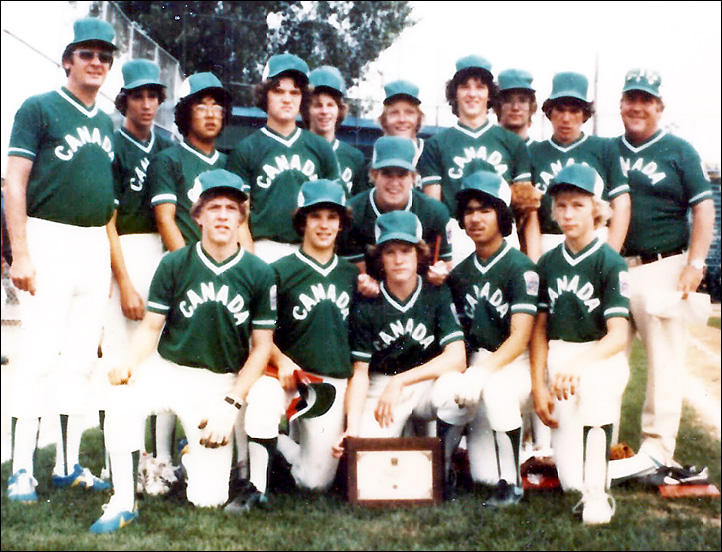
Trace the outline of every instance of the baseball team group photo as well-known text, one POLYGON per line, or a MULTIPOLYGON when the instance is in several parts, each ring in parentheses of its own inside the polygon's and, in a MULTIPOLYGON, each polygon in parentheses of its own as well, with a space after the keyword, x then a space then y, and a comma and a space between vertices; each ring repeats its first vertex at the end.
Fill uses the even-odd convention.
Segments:
POLYGON ((384 77, 374 91, 379 103, 362 100, 362 69, 414 24, 415 2, 46 2, 58 16, 46 47, 3 17, 3 56, 33 47, 58 77, 18 99, 8 116, 2 154, 3 369, 2 550, 519 550, 720 550, 720 531, 720 286, 720 164, 665 121, 677 74, 630 62, 613 88, 619 133, 598 132, 599 84, 560 55, 547 83, 520 52, 516 65, 499 65, 488 41, 458 53, 434 86, 451 119, 441 124, 413 76, 384 77), (698 400, 689 394, 703 363, 706 380, 698 400))

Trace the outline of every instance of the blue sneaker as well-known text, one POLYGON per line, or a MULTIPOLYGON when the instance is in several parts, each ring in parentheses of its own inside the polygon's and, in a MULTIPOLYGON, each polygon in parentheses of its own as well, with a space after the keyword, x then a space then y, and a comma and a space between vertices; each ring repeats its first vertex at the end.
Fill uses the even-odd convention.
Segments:
POLYGON ((129 524, 139 516, 136 508, 131 511, 127 510, 119 510, 112 507, 112 500, 107 504, 103 505, 104 514, 93 523, 90 528, 90 533, 99 534, 110 533, 121 529, 129 524))
POLYGON ((25 503, 30 503, 37 502, 37 495, 35 489, 37 485, 37 480, 33 477, 24 469, 20 469, 8 479, 8 496, 9 500, 25 503))
POLYGON ((57 487, 75 487, 90 488, 94 490, 107 490, 111 488, 111 482, 103 480, 93 475, 91 471, 87 468, 83 468, 80 464, 76 464, 72 473, 66 476, 61 476, 54 474, 51 479, 53 485, 57 487))

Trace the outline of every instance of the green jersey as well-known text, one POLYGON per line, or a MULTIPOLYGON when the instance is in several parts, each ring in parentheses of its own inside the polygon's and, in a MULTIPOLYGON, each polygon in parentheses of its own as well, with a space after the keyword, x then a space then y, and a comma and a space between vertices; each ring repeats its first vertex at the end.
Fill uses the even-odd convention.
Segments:
POLYGON ((172 145, 170 140, 158 135, 152 129, 150 138, 144 142, 137 139, 125 127, 115 131, 114 140, 115 157, 113 163, 114 185, 116 208, 118 212, 116 224, 119 235, 130 234, 157 233, 157 229, 149 194, 145 181, 147 172, 151 157, 172 145))
POLYGON ((455 302, 456 310, 465 333, 467 345, 473 353, 481 349, 494 352, 509 337, 511 329, 511 316, 516 313, 524 313, 535 316, 537 312, 539 280, 534 263, 525 255, 505 242, 488 260, 484 261, 474 253, 469 256, 452 270, 447 281, 455 302))
POLYGON ((580 138, 567 146, 563 146, 555 142, 553 138, 543 141, 533 143, 529 148, 532 161, 532 176, 535 186, 544 193, 538 214, 542 234, 562 234, 561 230, 552 217, 552 197, 546 193, 552 180, 561 169, 571 164, 584 164, 590 166, 596 170, 604 182, 603 199, 610 201, 621 195, 630 192, 626 175, 622 172, 617 144, 611 139, 583 134, 580 138))
POLYGON ((288 137, 284 137, 264 126, 239 142, 229 155, 227 169, 239 175, 250 188, 250 230, 254 240, 267 239, 283 243, 300 243, 301 239, 292 225, 292 214, 296 208, 301 185, 308 180, 324 179, 337 180, 339 176, 337 159, 330 144, 323 138, 308 131, 298 128, 288 137))
POLYGON ((17 111, 11 132, 8 155, 22 157, 33 162, 27 183, 26 210, 28 216, 65 224, 83 227, 103 226, 111 219, 114 209, 112 161, 114 157, 113 138, 114 126, 111 118, 95 104, 88 108, 64 87, 58 90, 28 98, 17 111))
POLYGON ((713 197, 709 180, 698 153, 687 141, 661 130, 644 143, 635 147, 630 144, 623 135, 617 139, 623 171, 628 176, 632 203, 630 225, 622 251, 625 256, 666 252, 687 247, 690 237, 688 210, 700 202, 713 197))
POLYGON ((449 288, 444 284, 440 286, 430 285, 419 276, 416 290, 404 301, 399 300, 388 291, 384 282, 380 284, 381 293, 375 298, 357 297, 351 317, 352 360, 369 363, 369 372, 390 375, 404 372, 421 365, 438 356, 449 343, 465 339, 463 331, 456 317, 449 288))
POLYGON ((630 282, 626 264, 622 257, 607 244, 596 238, 575 256, 563 243, 542 255, 537 266, 540 279, 539 311, 548 313, 547 334, 548 340, 561 340, 571 342, 589 342, 601 339, 607 333, 606 320, 613 317, 629 318, 630 282))
POLYGON ((249 354, 251 333, 255 329, 274 329, 276 320, 276 287, 274 273, 270 266, 254 255, 242 249, 220 264, 203 251, 200 241, 169 253, 162 258, 153 278, 149 292, 148 311, 166 315, 166 321, 158 345, 158 352, 163 358, 180 365, 205 368, 218 373, 236 373, 241 369, 249 354))
POLYGON ((274 340, 279 349, 305 371, 321 375, 346 379, 352 375, 351 356, 349 341, 348 319, 359 271, 356 266, 334 255, 332 260, 323 266, 300 250, 273 263, 277 275, 278 289, 278 320, 274 340))
MULTIPOLYGON (((338 245, 338 253, 348 260, 355 263, 365 260, 367 247, 376 243, 375 228, 375 221, 382 213, 375 201, 375 188, 353 197, 348 203, 348 207, 352 210, 353 218, 351 226, 342 230, 338 245)), ((403 209, 414 213, 418 217, 422 227, 422 237, 433 251, 437 238, 440 240, 439 259, 444 260, 451 260, 452 252, 447 227, 450 218, 447 210, 443 204, 437 200, 428 196, 416 189, 412 189, 407 204, 403 209)))
POLYGON ((418 171, 422 177, 421 182, 424 187, 436 184, 441 185, 442 201, 447 207, 451 216, 456 216, 456 193, 460 190, 462 178, 479 170, 495 171, 510 183, 531 180, 531 166, 528 149, 523 139, 517 135, 488 121, 475 131, 457 122, 454 126, 441 131, 427 140, 418 163, 418 171))
POLYGON ((198 175, 209 170, 225 168, 226 160, 226 155, 215 149, 211 155, 206 155, 184 141, 159 153, 150 164, 148 170, 148 185, 152 208, 164 203, 172 203, 176 205, 175 221, 187 245, 199 241, 201 237, 200 229, 190 214, 191 207, 201 194, 201 184, 195 180, 198 175))
POLYGON ((332 146, 338 161, 340 178, 346 192, 346 197, 350 198, 370 188, 365 156, 361 151, 345 143, 335 139, 332 146))

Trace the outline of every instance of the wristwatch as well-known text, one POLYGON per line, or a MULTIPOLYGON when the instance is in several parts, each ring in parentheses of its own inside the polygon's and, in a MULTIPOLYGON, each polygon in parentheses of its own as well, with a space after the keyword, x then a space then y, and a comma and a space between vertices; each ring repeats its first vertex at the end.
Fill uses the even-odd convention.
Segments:
POLYGON ((690 260, 689 262, 688 260, 688 265, 696 269, 704 272, 705 268, 706 268, 706 264, 704 260, 690 260))

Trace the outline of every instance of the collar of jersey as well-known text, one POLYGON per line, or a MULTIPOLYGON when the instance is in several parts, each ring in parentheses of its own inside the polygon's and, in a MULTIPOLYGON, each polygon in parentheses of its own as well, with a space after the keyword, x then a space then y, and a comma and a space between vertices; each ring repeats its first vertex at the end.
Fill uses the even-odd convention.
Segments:
POLYGON ((295 253, 296 257, 314 270, 325 277, 329 275, 338 264, 338 258, 336 254, 334 254, 331 260, 324 266, 322 265, 299 249, 295 253))
POLYGON ((578 265, 588 257, 596 252, 599 248, 603 246, 603 242, 596 237, 590 242, 591 243, 576 255, 569 251, 565 242, 564 241, 561 245, 563 256, 569 265, 574 266, 578 265))
POLYGON ((124 127, 120 127, 119 131, 121 135, 145 153, 148 154, 152 151, 155 139, 155 135, 153 129, 151 129, 151 135, 149 139, 146 144, 145 144, 135 139, 124 127))
POLYGON ((423 283, 420 275, 417 275, 417 285, 415 289, 408 299, 402 304, 399 299, 392 295, 390 291, 387 290, 385 282, 381 282, 380 287, 381 293, 389 304, 401 312, 405 312, 412 308, 416 302, 421 292, 423 283))
POLYGON ((564 153, 565 153, 575 148, 583 143, 587 140, 588 137, 583 131, 581 135, 577 140, 566 146, 563 146, 554 141, 553 136, 548 139, 548 142, 556 149, 564 153))
MULTIPOLYGON (((372 188, 369 192, 369 198, 370 204, 373 210, 377 217, 383 214, 378 207, 375 202, 375 188, 372 188)), ((409 212, 412 206, 413 192, 413 188, 409 194, 409 198, 406 206, 401 209, 409 212)))
POLYGON ((67 101, 72 105, 79 111, 84 115, 90 118, 94 117, 98 112, 98 108, 95 102, 89 109, 67 89, 65 87, 61 87, 57 92, 61 97, 67 101))
POLYGON ((506 241, 504 240, 501 247, 496 251, 489 261, 485 262, 478 257, 478 255, 474 254, 474 264, 479 271, 484 274, 488 271, 502 258, 506 255, 510 247, 506 241))
POLYGON ((201 262, 215 274, 219 275, 228 270, 240 262, 244 254, 244 250, 241 246, 236 253, 224 261, 220 263, 217 262, 204 251, 199 240, 196 244, 196 252, 201 262))
POLYGON ((477 129, 472 129, 464 125, 457 120, 453 127, 459 131, 473 138, 479 138, 483 134, 490 128, 492 127, 492 122, 488 119, 482 126, 477 129))
POLYGON ((652 145, 664 137, 667 133, 665 129, 660 129, 655 135, 651 137, 648 141, 637 147, 633 146, 630 142, 628 142, 625 135, 622 135, 622 141, 626 147, 634 153, 637 153, 652 145))
POLYGON ((184 140, 180 143, 183 148, 192 153, 208 164, 212 165, 216 163, 218 159, 220 154, 218 150, 214 149, 212 156, 208 156, 198 150, 191 145, 187 143, 184 140))
POLYGON ((261 132, 265 134, 268 137, 273 139, 278 142, 287 147, 292 147, 295 142, 300 138, 302 132, 300 128, 297 127, 295 131, 288 137, 286 138, 282 136, 278 133, 269 128, 265 126, 261 128, 261 132))

